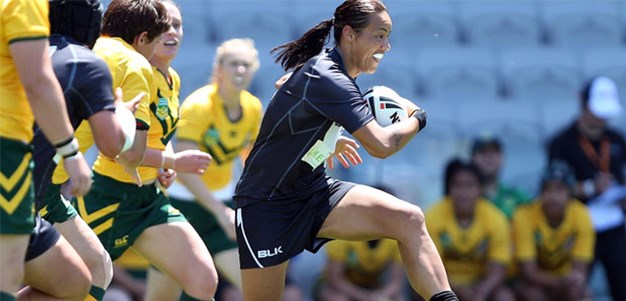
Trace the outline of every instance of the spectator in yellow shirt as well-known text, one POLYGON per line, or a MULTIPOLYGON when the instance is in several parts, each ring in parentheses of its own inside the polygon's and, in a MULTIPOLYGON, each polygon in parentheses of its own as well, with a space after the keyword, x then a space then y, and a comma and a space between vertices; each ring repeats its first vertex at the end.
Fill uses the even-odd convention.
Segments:
POLYGON ((511 262, 511 246, 510 227, 504 214, 490 202, 482 197, 482 178, 479 170, 474 164, 465 162, 455 159, 448 163, 445 173, 445 197, 426 212, 426 222, 428 230, 443 260, 453 290, 461 300, 486 300, 503 301, 514 300, 513 292, 505 285, 507 265, 511 262))
POLYGON ((575 180, 570 168, 563 161, 555 161, 545 171, 542 178, 540 195, 535 202, 521 207, 515 212, 513 223, 515 250, 515 259, 520 264, 521 280, 518 287, 519 293, 523 300, 535 301, 550 300, 581 300, 589 298, 589 290, 586 284, 589 265, 593 258, 595 235, 587 208, 580 202, 574 198, 572 194, 575 180))

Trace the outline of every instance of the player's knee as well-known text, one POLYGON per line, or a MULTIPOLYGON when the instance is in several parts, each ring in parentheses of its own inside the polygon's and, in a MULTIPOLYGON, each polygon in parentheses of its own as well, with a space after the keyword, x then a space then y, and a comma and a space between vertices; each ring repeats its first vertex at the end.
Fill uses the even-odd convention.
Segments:
POLYGON ((89 273, 77 273, 69 277, 65 277, 65 282, 61 285, 56 286, 59 290, 54 292, 49 292, 51 296, 61 299, 67 300, 78 301, 82 301, 89 293, 91 285, 91 277, 89 273))
POLYGON ((112 280, 113 272, 112 261, 107 251, 103 248, 99 249, 95 249, 91 250, 88 254, 83 253, 83 259, 93 278, 93 284, 99 287, 106 289, 112 280))
POLYGON ((410 206, 409 208, 405 210, 405 217, 403 220, 403 224, 410 226, 410 228, 419 230, 423 228, 425 224, 425 217, 423 212, 420 207, 416 206, 410 206))
POLYGON ((189 295, 195 298, 203 300, 209 300, 214 297, 217 287, 218 277, 217 272, 212 264, 200 264, 192 271, 190 270, 187 274, 184 281, 182 282, 184 291, 189 295))

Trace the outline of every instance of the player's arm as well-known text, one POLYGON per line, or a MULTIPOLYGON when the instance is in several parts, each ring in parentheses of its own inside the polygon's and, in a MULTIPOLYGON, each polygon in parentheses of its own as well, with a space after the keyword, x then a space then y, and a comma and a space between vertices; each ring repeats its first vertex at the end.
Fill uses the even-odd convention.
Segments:
POLYGON ((549 289, 556 290, 560 289, 561 282, 558 278, 547 273, 543 271, 538 267, 537 263, 533 261, 534 262, 524 262, 520 263, 520 270, 525 280, 532 284, 537 285, 541 287, 549 289))
POLYGON ((123 102, 122 89, 116 89, 115 102, 116 107, 115 111, 102 110, 90 116, 88 120, 92 131, 94 140, 100 152, 107 157, 116 158, 119 154, 128 150, 132 147, 134 140, 136 123, 132 112, 141 99, 145 97, 145 93, 141 93, 131 100, 127 102, 123 102))
POLYGON ((385 158, 401 150, 426 124, 426 112, 408 100, 403 99, 407 108, 410 118, 385 127, 380 126, 374 119, 364 126, 352 133, 352 134, 363 146, 369 154, 377 158, 385 158))
POLYGON ((184 150, 176 152, 165 150, 151 148, 147 148, 144 160, 142 166, 167 169, 172 169, 181 174, 186 173, 202 175, 212 159, 209 154, 196 149, 194 150, 184 150))
POLYGON ((51 143, 55 145, 73 135, 73 131, 66 111, 66 107, 63 95, 57 80, 51 67, 51 63, 48 52, 48 43, 47 39, 38 39, 36 40, 27 40, 14 42, 9 45, 10 51, 14 61, 20 79, 26 92, 30 105, 38 125, 51 143))
POLYGON ((32 111, 39 126, 49 141, 57 148, 57 152, 65 159, 63 164, 68 172, 72 181, 70 188, 71 193, 76 196, 81 196, 87 193, 91 186, 90 169, 78 149, 78 143, 74 137, 74 132, 69 121, 63 94, 53 71, 48 50, 49 45, 47 39, 38 39, 12 42, 9 47, 17 72, 25 90, 32 111))

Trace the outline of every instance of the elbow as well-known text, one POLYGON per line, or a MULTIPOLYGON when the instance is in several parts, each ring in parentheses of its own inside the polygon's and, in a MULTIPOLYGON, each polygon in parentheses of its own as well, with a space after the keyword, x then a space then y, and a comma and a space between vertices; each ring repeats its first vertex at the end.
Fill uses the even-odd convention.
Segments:
POLYGON ((378 159, 384 159, 388 158, 391 154, 392 153, 384 152, 385 151, 379 152, 381 151, 378 151, 374 152, 369 152, 370 155, 378 159))
POLYGON ((132 149, 129 150, 119 155, 121 159, 125 162, 126 165, 133 166, 137 166, 141 165, 144 159, 144 152, 142 152, 132 149))
MULTIPOLYGON (((106 137, 108 140, 99 139, 95 137, 97 147, 102 154, 110 158, 114 158, 118 156, 122 151, 124 145, 125 139, 123 134, 120 129, 115 135, 109 135, 106 137)), ((115 131, 112 132, 115 133, 115 131)))
POLYGON ((144 152, 129 151, 128 154, 125 154, 127 161, 134 165, 137 166, 141 165, 144 159, 144 152))
POLYGON ((114 144, 112 143, 113 144, 108 144, 103 147, 99 147, 99 151, 105 156, 110 158, 114 158, 120 153, 121 149, 121 145, 114 144))
POLYGON ((122 138, 122 141, 118 140, 111 143, 106 143, 103 145, 98 145, 99 151, 104 155, 108 157, 113 158, 117 157, 121 153, 124 143, 122 138))
POLYGON ((380 159, 385 159, 392 155, 394 152, 390 149, 391 148, 386 146, 381 144, 381 145, 373 147, 366 147, 366 151, 373 157, 380 159))

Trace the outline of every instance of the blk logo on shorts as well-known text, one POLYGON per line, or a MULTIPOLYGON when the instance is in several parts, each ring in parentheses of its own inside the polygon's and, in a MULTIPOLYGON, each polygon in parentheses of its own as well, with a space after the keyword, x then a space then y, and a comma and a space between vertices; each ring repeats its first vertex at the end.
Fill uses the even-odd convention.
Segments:
POLYGON ((272 250, 261 250, 257 252, 257 258, 264 258, 276 256, 278 254, 282 254, 282 246, 278 246, 280 247, 277 247, 272 250))

